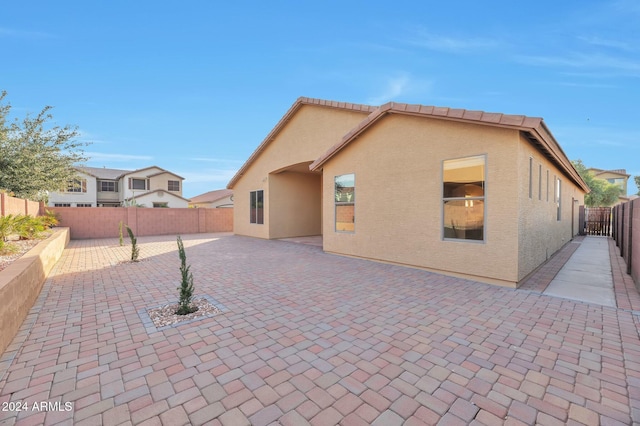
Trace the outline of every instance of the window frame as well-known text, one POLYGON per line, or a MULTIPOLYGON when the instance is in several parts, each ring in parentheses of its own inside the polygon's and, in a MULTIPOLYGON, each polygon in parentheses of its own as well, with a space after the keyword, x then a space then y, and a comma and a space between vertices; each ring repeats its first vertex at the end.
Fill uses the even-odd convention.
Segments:
POLYGON ((344 174, 334 176, 334 232, 339 233, 343 233, 354 234, 356 226, 355 218, 356 188, 356 180, 355 173, 346 173, 344 174), (353 229, 338 229, 338 223, 343 223, 347 224, 350 222, 338 222, 338 210, 344 207, 352 207, 353 214, 352 219, 353 229), (338 179, 341 178, 349 177, 350 175, 353 182, 353 188, 350 198, 348 193, 344 193, 344 198, 347 199, 343 201, 343 194, 338 195, 338 179))
POLYGON ((130 177, 128 181, 129 186, 128 184, 130 190, 134 191, 139 190, 148 190, 150 186, 149 181, 149 179, 136 177, 130 177), (135 188, 134 182, 136 181, 142 181, 144 184, 144 188, 135 188))
POLYGON ((250 200, 249 204, 250 216, 250 224, 263 225, 264 223, 264 190, 262 189, 250 191, 250 200), (262 207, 257 206, 261 201, 262 207), (260 214, 260 209, 261 211, 262 214, 260 214))
POLYGON ((118 183, 119 182, 108 180, 98 180, 98 192, 119 192, 118 183), (110 186, 113 186, 113 190, 107 188, 110 186), (105 183, 107 187, 106 191, 105 189, 105 183))
POLYGON ((462 242, 480 244, 485 244, 487 240, 487 209, 486 205, 487 195, 487 172, 488 154, 482 154, 451 158, 442 160, 441 169, 441 218, 440 225, 442 241, 458 242, 462 242), (482 158, 483 163, 482 184, 482 188, 483 192, 482 196, 446 197, 445 196, 445 164, 448 162, 473 159, 475 158, 482 158), (482 239, 463 238, 453 237, 447 237, 445 233, 445 206, 448 201, 465 201, 465 207, 473 207, 473 204, 467 205, 468 202, 472 202, 477 200, 482 202, 482 239))
POLYGON ((87 193, 87 179, 83 178, 72 178, 67 183, 66 193, 87 193))
POLYGON ((167 184, 168 191, 177 192, 181 191, 180 190, 180 181, 178 180, 168 180, 168 186, 167 184), (172 189, 172 184, 175 187, 173 188, 172 189), (177 187, 177 189, 174 188, 177 187))

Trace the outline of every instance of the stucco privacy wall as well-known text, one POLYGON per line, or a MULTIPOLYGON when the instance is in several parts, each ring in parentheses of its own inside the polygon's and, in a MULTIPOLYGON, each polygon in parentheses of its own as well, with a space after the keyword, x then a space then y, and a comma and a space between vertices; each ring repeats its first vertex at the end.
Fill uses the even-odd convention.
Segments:
POLYGON ((60 226, 70 227, 72 239, 80 239, 118 237, 120 221, 129 226, 137 236, 162 235, 197 233, 228 232, 233 231, 233 209, 193 209, 185 208, 181 209, 163 208, 156 209, 131 207, 127 208, 117 207, 91 208, 65 208, 53 207, 49 209, 59 214, 60 226))
POLYGON ((622 256, 627 266, 627 271, 631 276, 637 289, 640 291, 640 199, 636 199, 631 201, 616 205, 613 209, 613 221, 615 228, 613 236, 619 249, 618 255, 622 256))
POLYGON ((519 212, 518 225, 519 229, 518 256, 519 269, 518 274, 518 281, 522 279, 550 257, 554 253, 579 233, 578 224, 578 206, 584 204, 584 193, 524 137, 520 134, 518 146, 518 196, 517 200, 518 206, 511 206, 519 212), (561 220, 557 220, 557 205, 555 199, 555 187, 557 178, 561 180, 561 220), (531 197, 529 189, 531 184, 531 197), (572 200, 578 200, 577 204, 572 200))
POLYGON ((21 215, 25 214, 34 216, 38 216, 41 212, 41 204, 37 202, 10 196, 4 193, 0 193, 0 216, 17 215, 21 215))
POLYGON ((482 277, 486 281, 513 286, 518 277, 518 252, 514 249, 518 242, 517 198, 519 165, 513 159, 517 157, 519 132, 515 130, 410 116, 393 114, 384 118, 326 163, 323 172, 323 214, 324 218, 323 241, 325 251, 428 268, 432 270, 475 277, 482 277), (485 243, 464 241, 442 241, 442 174, 443 160, 486 154, 486 239, 485 243), (355 233, 334 232, 334 176, 355 172, 355 233))
MULTIPOLYGON (((312 162, 322 153, 328 149, 346 133, 364 119, 368 113, 352 110, 304 104, 291 118, 266 146, 240 178, 233 186, 235 219, 233 233, 263 238, 275 238, 270 232, 277 232, 279 237, 288 236, 292 237, 300 235, 284 235, 284 222, 301 219, 295 211, 286 212, 279 210, 284 216, 278 218, 274 223, 275 229, 271 229, 272 223, 271 210, 272 198, 269 181, 274 172, 281 172, 288 167, 312 162), (265 203, 264 225, 250 224, 249 193, 256 190, 263 190, 265 203)), ((285 179, 282 183, 289 183, 285 179)))

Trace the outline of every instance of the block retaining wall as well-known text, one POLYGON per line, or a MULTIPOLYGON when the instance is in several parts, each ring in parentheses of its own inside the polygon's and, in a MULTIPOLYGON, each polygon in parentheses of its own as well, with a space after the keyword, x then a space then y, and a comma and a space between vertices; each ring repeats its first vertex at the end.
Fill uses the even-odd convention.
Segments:
POLYGON ((51 236, 37 245, 24 255, 12 263, 0 272, 0 355, 8 347, 41 292, 45 280, 53 267, 59 259, 69 241, 69 228, 56 228, 51 236))

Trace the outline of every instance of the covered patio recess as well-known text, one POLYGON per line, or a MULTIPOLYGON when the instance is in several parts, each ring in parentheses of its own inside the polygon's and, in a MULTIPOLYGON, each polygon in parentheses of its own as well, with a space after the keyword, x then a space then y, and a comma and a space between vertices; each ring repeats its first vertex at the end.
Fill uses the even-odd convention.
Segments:
POLYGON ((269 222, 271 238, 275 239, 296 237, 322 235, 322 172, 310 172, 309 168, 310 162, 304 162, 280 169, 269 174, 269 222))

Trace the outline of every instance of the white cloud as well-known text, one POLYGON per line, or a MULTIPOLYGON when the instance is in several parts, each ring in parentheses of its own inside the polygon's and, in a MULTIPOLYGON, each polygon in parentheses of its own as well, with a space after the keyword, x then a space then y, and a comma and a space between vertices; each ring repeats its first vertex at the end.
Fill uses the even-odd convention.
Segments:
POLYGON ((0 27, 0 37, 7 37, 27 39, 41 39, 52 38, 56 37, 52 34, 43 32, 36 31, 32 31, 16 30, 4 27, 0 27))
POLYGON ((214 183, 226 185, 236 173, 238 169, 207 169, 202 171, 192 172, 175 172, 184 178, 189 183, 214 183))
POLYGON ((138 160, 147 161, 151 161, 155 157, 149 156, 134 155, 122 154, 116 154, 93 152, 85 152, 90 161, 102 160, 106 160, 114 162, 123 162, 140 161, 138 160))
POLYGON ((410 95, 415 96, 420 96, 431 89, 432 83, 428 81, 412 79, 408 74, 402 73, 392 77, 388 77, 384 83, 379 86, 383 87, 379 93, 367 99, 366 103, 372 105, 381 105, 390 101, 398 101, 398 98, 405 97, 410 95))
POLYGON ((226 159, 217 158, 203 157, 193 157, 187 159, 190 161, 207 162, 211 163, 232 164, 242 164, 242 161, 238 160, 226 159))
POLYGON ((412 36, 404 41, 409 44, 431 50, 441 51, 455 53, 462 53, 492 50, 501 46, 504 42, 486 38, 469 36, 464 38, 458 38, 449 36, 432 34, 424 30, 417 30, 412 36))
POLYGON ((640 61, 630 60, 609 55, 598 54, 575 53, 564 57, 558 56, 517 56, 515 61, 530 65, 539 66, 558 67, 577 68, 587 70, 597 69, 614 71, 620 74, 640 76, 640 61))

